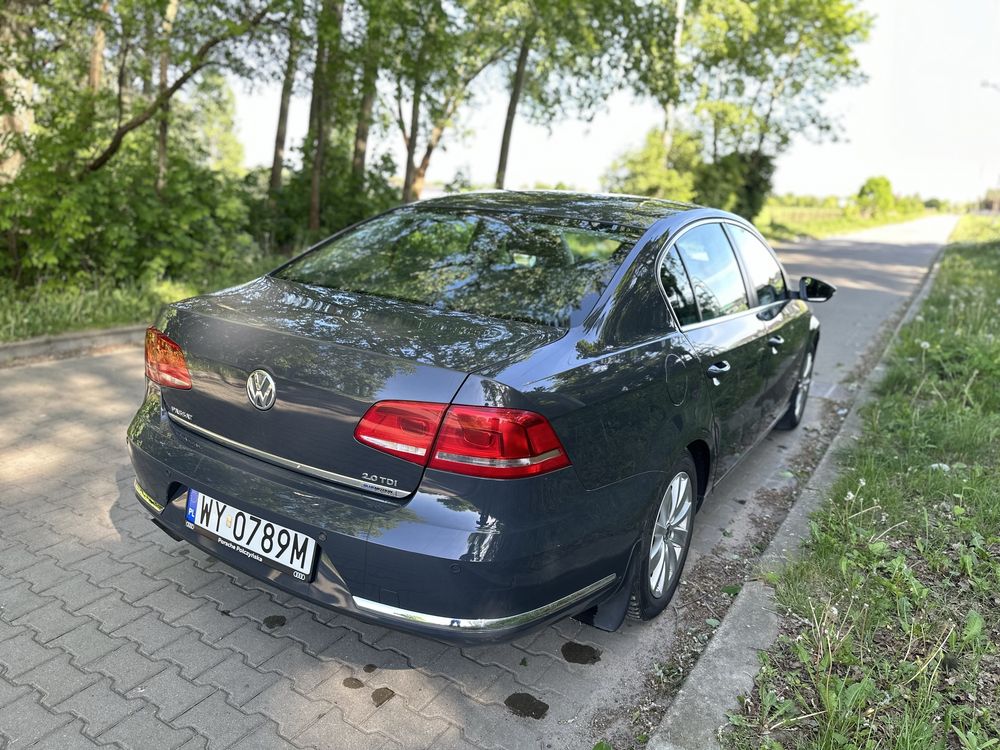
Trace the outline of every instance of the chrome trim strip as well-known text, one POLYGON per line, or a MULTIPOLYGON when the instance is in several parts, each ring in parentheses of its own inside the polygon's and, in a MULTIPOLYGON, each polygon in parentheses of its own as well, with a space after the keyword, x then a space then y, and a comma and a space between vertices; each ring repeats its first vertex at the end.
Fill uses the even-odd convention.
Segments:
MULTIPOLYGON (((669 300, 660 275, 660 268, 666 255, 683 235, 690 230, 709 223, 728 224, 748 231, 764 244, 778 264, 788 289, 788 275, 773 249, 763 236, 752 224, 739 222, 727 217, 708 217, 695 220, 681 227, 674 235, 670 236, 657 253, 654 263, 657 286, 675 324, 682 333, 751 314, 757 314, 771 307, 789 302, 792 297, 740 311, 682 326, 669 300)), ((743 262, 738 250, 734 246, 733 251, 738 263, 748 296, 750 291, 746 287, 747 280, 744 275, 743 262)))
POLYGON ((554 449, 542 454, 531 457, 511 459, 493 459, 462 455, 438 451, 434 458, 458 463, 495 468, 516 468, 536 465, 560 456, 562 452, 558 449, 554 449))
POLYGON ((297 462, 248 446, 199 426, 168 411, 167 415, 174 422, 202 436, 238 451, 267 462, 317 478, 385 496, 396 498, 405 497, 412 493, 403 490, 386 487, 297 462))
POLYGON ((356 608, 396 619, 430 627, 452 630, 483 631, 488 632, 506 630, 531 623, 585 598, 607 586, 616 580, 617 574, 610 574, 604 578, 578 591, 530 611, 505 617, 485 619, 472 619, 454 618, 411 611, 358 597, 352 597, 356 608))
POLYGON ((157 513, 161 513, 164 509, 163 505, 159 503, 139 484, 138 479, 134 479, 134 490, 137 496, 157 513))
POLYGON ((680 330, 684 332, 700 329, 714 324, 720 322, 737 319, 741 317, 747 317, 751 315, 757 315, 766 310, 775 306, 787 304, 790 300, 784 299, 751 308, 738 312, 682 326, 680 330))

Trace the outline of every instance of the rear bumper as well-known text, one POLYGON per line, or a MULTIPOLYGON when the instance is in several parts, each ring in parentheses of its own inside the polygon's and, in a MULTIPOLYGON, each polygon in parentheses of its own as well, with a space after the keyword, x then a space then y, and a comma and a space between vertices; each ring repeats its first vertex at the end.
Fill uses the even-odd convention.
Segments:
POLYGON ((128 430, 128 447, 137 478, 136 496, 164 530, 258 579, 317 604, 389 627, 451 641, 467 643, 509 640, 526 631, 598 604, 621 587, 646 503, 636 501, 651 477, 587 492, 570 469, 533 479, 516 481, 478 480, 428 471, 418 491, 405 501, 392 500, 342 487, 243 455, 171 423, 161 412, 158 395, 151 393, 128 430), (306 582, 251 559, 188 527, 185 516, 185 495, 191 487, 317 539, 319 553, 313 577, 306 582))

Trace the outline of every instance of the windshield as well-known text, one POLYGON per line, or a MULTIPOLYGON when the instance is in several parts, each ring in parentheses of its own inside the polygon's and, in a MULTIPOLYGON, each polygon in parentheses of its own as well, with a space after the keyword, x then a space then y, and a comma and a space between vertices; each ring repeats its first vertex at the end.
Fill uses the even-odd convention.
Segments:
POLYGON ((436 308, 565 327, 577 324, 588 314, 638 236, 636 230, 618 225, 517 214, 458 212, 416 208, 399 210, 374 219, 299 258, 275 273, 277 277, 296 282, 414 302, 436 308))

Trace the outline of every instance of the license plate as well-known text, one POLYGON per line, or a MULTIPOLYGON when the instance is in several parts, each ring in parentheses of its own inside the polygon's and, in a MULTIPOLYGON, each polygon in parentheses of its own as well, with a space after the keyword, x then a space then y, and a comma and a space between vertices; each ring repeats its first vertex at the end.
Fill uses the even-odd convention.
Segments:
POLYGON ((190 488, 187 499, 186 525, 220 544, 252 559, 288 573, 300 580, 308 580, 311 574, 316 551, 316 541, 308 536, 269 521, 190 488))

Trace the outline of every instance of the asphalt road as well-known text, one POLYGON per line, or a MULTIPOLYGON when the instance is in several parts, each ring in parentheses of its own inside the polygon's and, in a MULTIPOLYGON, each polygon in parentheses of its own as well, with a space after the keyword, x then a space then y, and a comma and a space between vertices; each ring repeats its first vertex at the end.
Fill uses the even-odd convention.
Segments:
MULTIPOLYGON (((110 744, 139 748, 472 748, 591 747, 593 742, 592 720, 600 715, 606 733, 628 731, 627 712, 654 660, 664 658, 684 634, 677 626, 696 593, 684 586, 675 603, 655 623, 631 624, 610 635, 568 619, 508 645, 462 649, 376 627, 320 609, 240 574, 153 528, 132 495, 132 477, 124 448, 124 431, 143 390, 141 351, 130 349, 110 354, 40 363, 0 371, 0 747, 90 748, 110 744), (548 706, 542 718, 519 716, 504 704, 517 694, 526 694, 548 706), (573 663, 581 653, 594 663, 573 663)), ((839 285, 835 300, 816 309, 824 327, 814 393, 801 431, 768 437, 699 514, 691 564, 706 558, 732 559, 755 528, 759 488, 781 485, 797 442, 822 418, 824 399, 837 399, 847 376, 918 283, 955 220, 939 217, 780 250, 792 275, 810 274, 839 285)))

